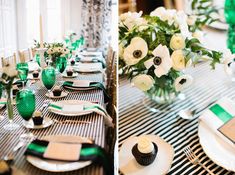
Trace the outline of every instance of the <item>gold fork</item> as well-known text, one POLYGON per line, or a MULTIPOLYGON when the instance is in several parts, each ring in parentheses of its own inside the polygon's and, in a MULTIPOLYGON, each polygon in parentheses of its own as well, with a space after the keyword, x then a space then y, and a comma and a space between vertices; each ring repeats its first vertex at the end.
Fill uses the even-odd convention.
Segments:
POLYGON ((201 162, 198 156, 196 156, 194 152, 193 152, 189 146, 188 146, 182 150, 184 151, 184 152, 187 157, 191 163, 195 165, 198 164, 202 167, 211 175, 216 175, 203 164, 201 162))

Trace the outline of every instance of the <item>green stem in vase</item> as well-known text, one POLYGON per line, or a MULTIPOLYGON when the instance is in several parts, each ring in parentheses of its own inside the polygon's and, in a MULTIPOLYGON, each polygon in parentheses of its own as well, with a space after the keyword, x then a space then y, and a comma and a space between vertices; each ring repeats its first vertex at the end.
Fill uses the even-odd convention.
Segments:
POLYGON ((6 89, 7 95, 7 105, 8 117, 11 122, 13 119, 13 111, 12 98, 11 87, 10 89, 6 89))

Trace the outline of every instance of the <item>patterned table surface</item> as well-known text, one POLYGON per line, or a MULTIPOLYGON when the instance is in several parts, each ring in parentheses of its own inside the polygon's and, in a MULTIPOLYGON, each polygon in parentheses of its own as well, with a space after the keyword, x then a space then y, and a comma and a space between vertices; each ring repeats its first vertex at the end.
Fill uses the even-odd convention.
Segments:
MULTIPOLYGON (((31 130, 32 133, 39 138, 43 136, 52 135, 76 135, 86 137, 93 139, 95 143, 103 147, 105 146, 105 126, 103 117, 94 113, 89 115, 82 116, 76 117, 65 117, 48 112, 45 108, 42 114, 52 119, 56 119, 60 121, 69 120, 89 121, 92 123, 90 124, 66 123, 62 124, 54 124, 48 128, 44 129, 36 130, 31 130)), ((26 132, 26 129, 22 125, 22 120, 17 111, 16 107, 14 105, 14 122, 20 124, 20 129, 15 132, 11 133, 7 132, 2 129, 0 129, 0 157, 3 158, 3 156, 11 152, 14 147, 19 141, 19 135, 26 132)), ((45 175, 56 174, 43 171, 33 166, 27 162, 23 154, 26 148, 22 148, 21 150, 17 152, 15 161, 14 166, 26 174, 31 175, 45 175)), ((83 91, 69 92, 68 96, 62 99, 64 100, 69 99, 77 100, 98 101, 100 105, 104 105, 104 98, 102 90, 91 90, 87 91, 83 91)), ((45 95, 47 90, 39 80, 38 82, 31 86, 29 88, 35 91, 36 99, 36 108, 39 109, 47 98, 45 95)), ((83 169, 71 172, 63 173, 55 173, 58 174, 84 174, 89 175, 93 174, 97 175, 99 174, 103 174, 103 168, 99 166, 95 165, 91 165, 83 169)), ((97 74, 79 74, 78 79, 90 80, 98 82, 103 82, 103 76, 101 72, 97 74)), ((0 122, 0 128, 2 128, 7 122, 7 118, 6 118, 0 122)), ((61 82, 63 80, 69 80, 68 78, 64 79, 57 75, 57 82, 61 82)), ((6 115, 4 110, 2 114, 6 115)))
POLYGON ((186 95, 186 99, 182 101, 178 100, 170 105, 158 105, 145 97, 143 93, 130 85, 129 81, 124 78, 120 78, 119 99, 119 148, 128 137, 149 134, 158 135, 173 146, 175 153, 173 162, 170 170, 168 174, 177 175, 188 175, 190 174, 195 175, 208 174, 205 170, 198 165, 191 164, 183 153, 183 148, 189 145, 200 158, 205 165, 217 175, 231 175, 235 173, 229 172, 211 161, 204 152, 199 142, 198 131, 198 118, 211 102, 226 96, 235 100, 235 87, 230 78, 225 75, 222 65, 217 66, 216 70, 210 71, 210 67, 207 63, 203 63, 193 68, 185 71, 194 77, 194 84, 183 92, 186 95), (181 118, 176 114, 182 109, 196 109, 196 118, 190 121, 181 118), (146 106, 150 107, 166 109, 166 112, 154 113, 147 109, 146 106), (145 104, 142 103, 144 99, 145 104))

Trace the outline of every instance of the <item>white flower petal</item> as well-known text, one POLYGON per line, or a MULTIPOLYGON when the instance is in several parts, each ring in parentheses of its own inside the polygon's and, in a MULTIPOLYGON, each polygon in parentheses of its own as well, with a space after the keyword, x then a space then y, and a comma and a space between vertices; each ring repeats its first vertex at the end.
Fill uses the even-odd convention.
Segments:
POLYGON ((148 69, 154 64, 153 61, 154 58, 152 58, 144 62, 145 67, 148 69))
POLYGON ((152 87, 154 83, 154 79, 149 75, 141 74, 142 75, 138 75, 132 79, 132 84, 133 82, 134 86, 143 91, 147 91, 148 90, 152 88, 150 87, 152 87))
POLYGON ((192 76, 188 75, 183 75, 177 78, 176 79, 174 83, 175 89, 177 92, 178 92, 188 87, 192 84, 193 80, 192 76))

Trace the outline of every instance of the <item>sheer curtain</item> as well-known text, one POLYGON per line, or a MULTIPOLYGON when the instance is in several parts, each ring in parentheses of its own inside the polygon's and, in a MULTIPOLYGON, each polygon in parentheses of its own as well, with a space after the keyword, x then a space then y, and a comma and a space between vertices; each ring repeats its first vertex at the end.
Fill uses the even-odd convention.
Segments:
MULTIPOLYGON (((79 3, 74 4, 73 0, 17 0, 18 18, 18 36, 19 34, 18 44, 20 49, 28 47, 32 45, 35 39, 39 41, 39 18, 42 14, 43 27, 43 31, 44 41, 49 42, 62 41, 64 36, 68 30, 73 30, 76 32, 78 31, 78 27, 76 25, 76 29, 70 28, 75 25, 71 23, 79 23, 79 21, 75 21, 71 14, 74 10, 72 9, 77 9, 75 16, 81 15, 79 9, 79 3)), ((79 2, 81 0, 75 0, 79 2)))

